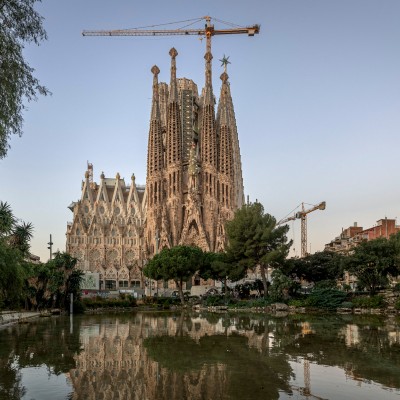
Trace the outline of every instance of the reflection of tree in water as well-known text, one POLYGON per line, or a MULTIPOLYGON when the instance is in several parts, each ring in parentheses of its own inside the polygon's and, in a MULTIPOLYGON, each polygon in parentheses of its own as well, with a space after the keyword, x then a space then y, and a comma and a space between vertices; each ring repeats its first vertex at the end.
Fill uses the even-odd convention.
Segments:
POLYGON ((21 375, 19 371, 17 366, 13 365, 13 359, 11 355, 3 357, 2 351, 0 350, 1 354, 0 355, 0 399, 18 400, 22 398, 26 391, 24 387, 22 387, 21 380, 21 375))
POLYGON ((21 399, 25 392, 25 388, 21 386, 21 376, 20 369, 27 367, 37 367, 45 365, 54 374, 58 375, 62 373, 66 373, 75 366, 74 355, 80 352, 79 333, 79 327, 75 325, 74 333, 71 334, 69 328, 69 319, 65 318, 52 318, 33 321, 28 324, 13 325, 8 328, 8 334, 3 336, 0 345, 0 398, 11 399, 21 399))
POLYGON ((222 390, 223 398, 228 398, 234 395, 234 398, 248 398, 249 394, 254 398, 278 399, 280 390, 290 391, 288 383, 291 373, 291 369, 284 354, 269 356, 266 352, 262 352, 248 348, 248 338, 235 334, 228 336, 220 335, 204 336, 197 342, 188 336, 173 337, 169 336, 156 336, 145 339, 144 344, 150 357, 159 363, 161 367, 166 369, 182 380, 185 374, 195 370, 200 371, 207 366, 218 366, 224 370, 225 379, 220 381, 224 383, 222 390), (243 368, 246 368, 246 379, 243 379, 243 368))
MULTIPOLYGON (((312 333, 305 335, 301 335, 292 343, 285 346, 285 351, 295 357, 303 357, 319 364, 341 367, 351 376, 355 379, 371 380, 390 387, 400 388, 400 345, 396 343, 390 344, 388 333, 384 323, 384 319, 373 316, 352 317, 335 315, 327 317, 315 317, 311 318, 312 333), (350 344, 346 343, 346 337, 343 332, 350 324, 357 327, 357 342, 350 344)), ((310 316, 302 317, 310 323, 310 316)))

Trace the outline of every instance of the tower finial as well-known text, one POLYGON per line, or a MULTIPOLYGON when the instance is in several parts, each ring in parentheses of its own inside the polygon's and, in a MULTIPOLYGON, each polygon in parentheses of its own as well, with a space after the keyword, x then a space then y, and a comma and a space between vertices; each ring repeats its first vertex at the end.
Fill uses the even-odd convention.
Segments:
POLYGON ((221 61, 221 66, 225 67, 224 68, 224 72, 227 73, 227 65, 231 63, 229 60, 229 55, 228 57, 224 56, 226 55, 224 54, 223 58, 218 61, 221 61))
POLYGON ((170 87, 170 91, 169 102, 177 102, 178 100, 178 93, 176 79, 176 58, 178 54, 177 50, 175 48, 171 48, 169 52, 169 54, 171 57, 171 72, 170 87))
POLYGON ((153 96, 152 107, 151 118, 152 120, 157 119, 160 117, 159 105, 159 101, 158 80, 158 75, 160 72, 160 70, 157 65, 154 65, 151 69, 152 74, 153 72, 153 96))

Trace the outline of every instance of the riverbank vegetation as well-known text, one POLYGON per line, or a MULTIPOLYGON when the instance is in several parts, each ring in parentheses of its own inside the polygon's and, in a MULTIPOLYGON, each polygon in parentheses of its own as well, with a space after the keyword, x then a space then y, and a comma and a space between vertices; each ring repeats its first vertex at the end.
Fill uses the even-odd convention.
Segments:
POLYGON ((33 227, 31 223, 21 222, 15 217, 9 204, 0 201, 0 309, 21 309, 34 310, 53 308, 68 309, 69 305, 70 294, 72 293, 75 299, 79 298, 80 292, 79 288, 83 273, 76 267, 77 259, 66 253, 57 252, 52 260, 45 263, 34 263, 30 254, 30 243, 33 233, 33 227))

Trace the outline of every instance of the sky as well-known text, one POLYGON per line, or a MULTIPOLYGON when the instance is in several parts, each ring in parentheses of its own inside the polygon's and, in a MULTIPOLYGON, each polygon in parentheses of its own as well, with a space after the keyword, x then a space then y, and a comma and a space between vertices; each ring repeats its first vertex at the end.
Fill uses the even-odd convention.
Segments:
MULTIPOLYGON (((315 252, 355 222, 366 228, 373 226, 379 218, 400 218, 399 152, 400 146, 400 0, 202 0, 154 0, 150 2, 135 0, 72 0, 66 1, 44 0, 35 7, 43 17, 48 39, 39 46, 27 46, 24 54, 42 84, 49 88, 53 95, 28 104, 24 116, 24 136, 12 138, 8 156, 0 162, 0 200, 9 202, 17 218, 33 223, 35 230, 30 251, 46 262, 49 256, 47 245, 51 233, 55 250, 65 251, 66 222, 73 220, 68 205, 81 197, 81 184, 89 161, 94 165, 94 181, 99 181, 102 170, 108 178, 119 172, 127 183, 134 172, 138 184, 145 184, 147 147, 152 88, 151 68, 155 63, 161 69, 159 80, 169 82, 170 47, 178 49, 177 76, 193 79, 201 89, 204 84, 204 65, 205 41, 193 36, 137 37, 82 37, 81 32, 86 29, 126 29, 188 20, 206 15, 243 26, 261 24, 261 33, 255 36, 234 35, 214 36, 212 44, 214 93, 219 97, 221 68, 220 58, 230 56, 228 70, 239 135, 245 193, 252 202, 258 200, 278 220, 288 215, 301 203, 316 204, 326 200, 326 210, 312 212, 308 217, 308 251, 315 252)), ((300 255, 300 220, 290 223, 289 239, 294 239, 292 254, 300 255)), ((223 29, 225 25, 215 22, 215 28, 223 29)), ((172 27, 181 27, 189 23, 183 22, 172 27)))

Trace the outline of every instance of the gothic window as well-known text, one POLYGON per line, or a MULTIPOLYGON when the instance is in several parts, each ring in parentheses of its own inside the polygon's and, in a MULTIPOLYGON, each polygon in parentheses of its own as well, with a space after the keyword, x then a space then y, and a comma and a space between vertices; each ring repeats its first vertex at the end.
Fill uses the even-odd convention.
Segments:
POLYGON ((80 234, 80 230, 78 227, 76 230, 76 235, 79 236, 80 234))
POLYGON ((116 236, 116 232, 115 229, 112 229, 111 234, 113 237, 116 236))

